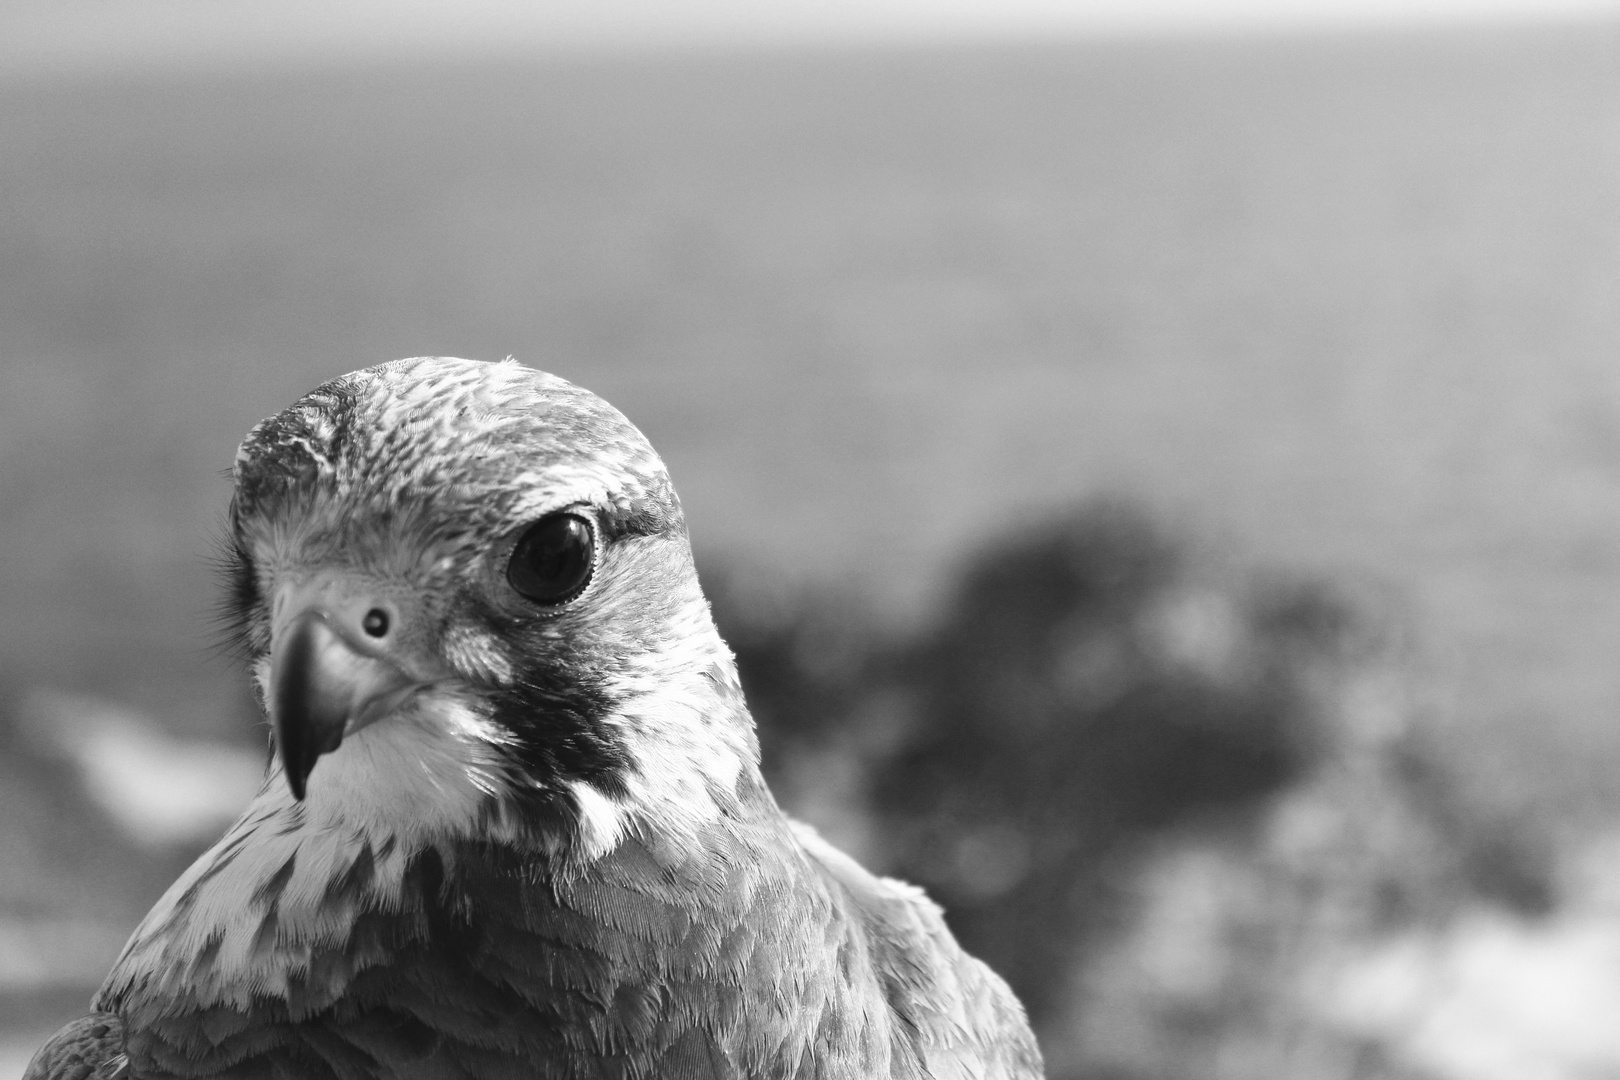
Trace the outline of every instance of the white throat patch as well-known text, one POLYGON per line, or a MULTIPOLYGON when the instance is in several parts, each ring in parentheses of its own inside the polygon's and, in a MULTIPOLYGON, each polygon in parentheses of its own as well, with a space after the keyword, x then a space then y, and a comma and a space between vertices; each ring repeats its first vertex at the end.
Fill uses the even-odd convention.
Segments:
POLYGON ((135 931, 104 986, 103 995, 115 995, 139 983, 202 1000, 246 1007, 252 995, 277 996, 286 992, 290 977, 308 969, 312 953, 343 947, 360 910, 398 911, 405 874, 413 857, 430 846, 462 838, 514 842, 520 834, 515 821, 492 810, 508 782, 494 741, 499 730, 454 692, 421 694, 414 708, 370 725, 318 760, 302 804, 293 799, 279 762, 272 766, 258 794, 239 820, 171 886, 135 931), (354 896, 334 903, 330 888, 368 849, 374 865, 367 881, 354 896), (270 910, 273 941, 263 939, 270 910))

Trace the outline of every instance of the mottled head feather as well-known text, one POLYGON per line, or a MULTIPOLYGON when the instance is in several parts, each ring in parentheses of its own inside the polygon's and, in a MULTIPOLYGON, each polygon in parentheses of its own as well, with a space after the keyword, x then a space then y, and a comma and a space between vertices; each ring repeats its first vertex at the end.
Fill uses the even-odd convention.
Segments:
POLYGON ((239 448, 234 468, 233 526, 252 520, 271 521, 325 504, 339 543, 349 539, 340 526, 371 527, 403 518, 446 535, 499 526, 569 485, 597 494, 615 526, 634 532, 684 528, 680 508, 665 467, 647 440, 621 413, 599 397, 563 379, 511 362, 491 363, 434 357, 401 360, 346 375, 322 385, 282 412, 257 424, 239 448))

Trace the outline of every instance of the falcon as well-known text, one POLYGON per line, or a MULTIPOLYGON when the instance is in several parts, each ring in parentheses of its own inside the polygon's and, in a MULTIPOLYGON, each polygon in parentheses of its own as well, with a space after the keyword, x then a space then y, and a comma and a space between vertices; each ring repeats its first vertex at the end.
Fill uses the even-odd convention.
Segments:
POLYGON ((238 821, 174 883, 134 932, 85 1017, 64 1027, 35 1055, 24 1080, 511 1078, 1037 1078, 1043 1066, 1020 1004, 996 974, 962 951, 921 890, 871 874, 781 811, 760 775, 757 738, 733 662, 698 583, 680 504, 661 461, 643 435, 606 402, 566 381, 516 364, 415 357, 332 380, 252 430, 236 456, 228 536, 232 622, 271 727, 274 750, 263 787, 238 821))

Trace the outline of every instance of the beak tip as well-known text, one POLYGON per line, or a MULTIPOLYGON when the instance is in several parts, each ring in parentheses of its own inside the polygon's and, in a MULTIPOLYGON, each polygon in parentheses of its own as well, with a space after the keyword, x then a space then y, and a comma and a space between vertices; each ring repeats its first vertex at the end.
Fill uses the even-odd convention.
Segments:
POLYGON ((279 725, 278 753, 288 787, 295 800, 303 802, 308 794, 309 778, 323 756, 337 749, 343 741, 341 729, 312 730, 303 724, 279 725))

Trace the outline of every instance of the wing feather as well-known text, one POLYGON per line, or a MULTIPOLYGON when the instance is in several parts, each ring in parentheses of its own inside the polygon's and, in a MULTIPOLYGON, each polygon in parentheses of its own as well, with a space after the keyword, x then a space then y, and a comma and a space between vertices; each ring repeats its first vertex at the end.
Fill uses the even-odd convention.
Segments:
POLYGON ((980 961, 963 951, 944 922, 942 911, 918 887, 873 874, 827 842, 809 826, 794 821, 793 830, 815 865, 839 888, 862 925, 887 1003, 898 1021, 895 1060, 915 1060, 933 1080, 1038 1080, 1045 1075, 1042 1062, 1021 1005, 1004 981, 980 961))
POLYGON ((33 1057, 23 1075, 23 1080, 125 1080, 128 1075, 128 1059, 124 1051, 124 1026, 115 1014, 96 1012, 69 1023, 49 1039, 33 1057))

